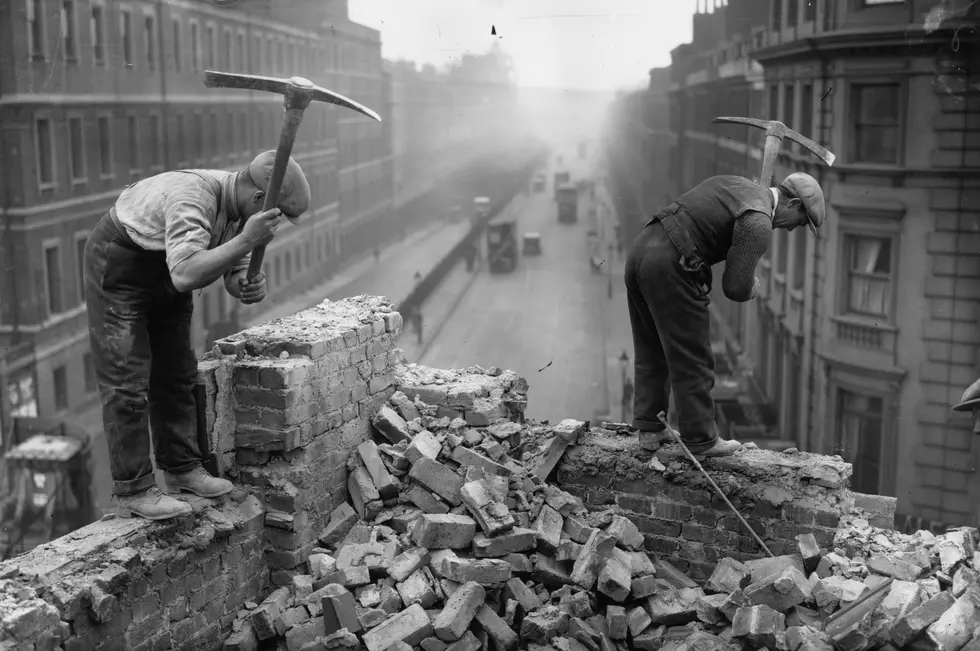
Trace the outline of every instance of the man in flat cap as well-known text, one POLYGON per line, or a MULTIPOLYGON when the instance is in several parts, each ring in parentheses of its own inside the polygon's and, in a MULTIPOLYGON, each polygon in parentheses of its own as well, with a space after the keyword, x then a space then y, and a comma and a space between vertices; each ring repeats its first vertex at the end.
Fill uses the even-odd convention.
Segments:
POLYGON ((203 467, 197 437, 195 390, 198 361, 191 345, 193 290, 202 289, 223 276, 226 291, 245 305, 262 301, 267 292, 264 273, 246 281, 251 251, 272 241, 283 216, 295 223, 310 205, 310 187, 299 165, 290 158, 276 209, 261 211, 276 152, 268 151, 257 156, 246 168, 233 173, 220 170, 184 170, 165 172, 128 186, 89 236, 85 249, 84 272, 91 349, 101 396, 105 429, 118 516, 161 520, 191 513, 191 505, 160 491, 155 481, 150 455, 150 432, 152 428, 155 462, 162 469, 171 494, 188 492, 208 498, 227 494, 234 488, 228 480, 211 476, 203 467))
POLYGON ((640 446, 655 450, 667 437, 657 415, 668 410, 670 394, 673 390, 681 438, 692 453, 702 456, 728 456, 740 448, 739 442, 719 439, 715 422, 715 409, 711 393, 715 381, 708 306, 712 277, 710 267, 724 260, 723 291, 732 301, 745 302, 758 295, 755 267, 768 248, 775 228, 793 229, 806 224, 814 234, 825 218, 824 196, 815 178, 803 173, 790 174, 777 188, 764 188, 740 176, 713 176, 678 198, 675 202, 652 218, 632 243, 626 262, 625 279, 634 345, 634 370, 635 386, 632 428, 639 431, 640 446))

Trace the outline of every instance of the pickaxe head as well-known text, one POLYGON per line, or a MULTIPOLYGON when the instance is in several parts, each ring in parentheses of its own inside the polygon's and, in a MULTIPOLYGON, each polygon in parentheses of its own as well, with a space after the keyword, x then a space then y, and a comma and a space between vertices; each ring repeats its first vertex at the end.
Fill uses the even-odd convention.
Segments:
POLYGON ((230 88, 278 93, 284 96, 285 108, 306 109, 312 101, 327 102, 351 109, 380 122, 381 118, 376 112, 342 95, 316 85, 303 77, 293 77, 286 79, 262 76, 211 71, 205 71, 205 86, 210 87, 230 88))
POLYGON ((803 146, 825 162, 828 166, 832 166, 836 158, 834 154, 821 145, 791 129, 779 121, 773 120, 763 120, 754 118, 734 117, 717 117, 712 120, 713 123, 728 123, 748 125, 763 130, 767 136, 772 136, 781 139, 787 138, 803 146))

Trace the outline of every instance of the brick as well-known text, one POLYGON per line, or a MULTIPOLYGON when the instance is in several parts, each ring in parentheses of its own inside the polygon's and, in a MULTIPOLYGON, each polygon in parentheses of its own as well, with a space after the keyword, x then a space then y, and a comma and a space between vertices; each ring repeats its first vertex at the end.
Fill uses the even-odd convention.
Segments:
POLYGON ((540 601, 536 594, 520 579, 515 577, 508 580, 505 586, 504 591, 505 598, 516 601, 524 608, 525 612, 529 613, 541 605, 540 601))
POLYGON ((520 628, 520 636, 522 640, 543 645, 549 644, 553 638, 563 636, 569 630, 569 615, 553 605, 546 605, 525 616, 520 628))
POLYGON ((474 581, 483 585, 491 585, 508 581, 512 576, 513 571, 511 565, 505 561, 497 559, 475 559, 450 557, 443 560, 441 570, 444 577, 458 583, 464 583, 474 581))
POLYGON ((337 569, 342 571, 357 567, 366 567, 372 575, 381 576, 387 573, 395 558, 400 552, 399 543, 395 540, 370 543, 351 544, 343 545, 337 555, 336 564, 337 569))
POLYGON ((513 473, 510 469, 470 449, 463 446, 457 446, 453 451, 452 458, 463 466, 471 466, 478 467, 493 475, 502 476, 509 476, 513 473))
POLYGON ((618 515, 614 515, 611 524, 605 529, 607 533, 615 537, 619 546, 629 550, 642 549, 644 541, 643 536, 638 529, 635 524, 628 519, 618 515))
POLYGON ((460 505, 461 501, 460 490, 463 484, 463 479, 442 464, 426 457, 421 457, 412 467, 409 476, 428 488, 454 506, 460 505))
POLYGON ((606 609, 605 620, 606 618, 606 625, 609 637, 615 640, 623 640, 626 638, 628 625, 627 611, 624 607, 615 605, 609 605, 606 609))
POLYGON ((518 636, 487 604, 482 604, 479 608, 475 616, 475 620, 479 625, 487 634, 494 643, 497 651, 514 651, 518 648, 519 640, 518 636))
POLYGON ((418 644, 424 639, 431 636, 433 632, 432 625, 428 615, 420 605, 416 604, 411 606, 364 634, 362 640, 368 651, 385 651, 396 643, 401 641, 410 646, 418 644))
POLYGON ((597 583, 597 590, 614 601, 622 603, 629 595, 631 590, 630 569, 618 559, 609 557, 606 561, 598 576, 597 583))
POLYGON ((409 446, 405 449, 404 454, 405 458, 412 464, 416 463, 421 458, 425 457, 435 461, 441 451, 442 447, 441 443, 427 430, 422 430, 414 435, 409 446))
POLYGON ((280 634, 281 618, 282 612, 290 596, 289 588, 280 588, 268 596, 250 615, 250 621, 259 641, 270 639, 280 634))
POLYGON ((719 561, 704 587, 707 592, 722 593, 730 593, 745 587, 751 583, 751 572, 745 565, 738 561, 728 557, 723 557, 719 561))
POLYGON ((573 516, 569 516, 564 519, 562 531, 573 541, 577 543, 584 544, 588 539, 594 529, 580 519, 573 516))
POLYGON ((482 585, 475 582, 466 582, 457 589, 447 601, 442 611, 436 616, 433 627, 436 636, 441 640, 448 642, 459 640, 465 633, 480 607, 484 604, 486 593, 482 585))
POLYGON ((467 516, 448 514, 423 514, 416 520, 412 535, 413 542, 420 547, 428 549, 462 549, 468 547, 474 538, 477 523, 471 518, 467 516))
POLYGON ((383 463, 376 444, 369 440, 361 443, 357 448, 358 453, 371 480, 382 500, 397 497, 399 484, 390 474, 383 463))
POLYGON ((437 600, 437 596, 425 575, 424 571, 420 569, 415 572, 403 581, 397 584, 396 589, 401 597, 403 605, 410 606, 414 604, 419 604, 424 608, 428 608, 435 604, 437 600))
POLYGON ((560 542, 561 534, 563 527, 563 519, 559 512, 547 505, 543 505, 537 517, 531 527, 538 532, 538 549, 547 554, 556 554, 560 542))
POLYGON ((420 568, 428 564, 430 555, 427 549, 415 547, 407 550, 402 553, 395 558, 388 570, 388 575, 397 582, 403 581, 410 575, 420 568))
POLYGON ((977 623, 980 619, 980 591, 975 588, 967 592, 960 597, 931 624, 925 629, 925 637, 932 648, 943 650, 953 650, 962 648, 973 638, 977 623))
POLYGON ((478 558, 495 557, 502 557, 519 552, 531 550, 536 546, 537 532, 531 529, 515 528, 510 531, 491 538, 482 533, 478 533, 474 536, 472 544, 474 556, 478 558))
POLYGON ((587 590, 591 590, 594 586, 601 570, 616 544, 616 539, 605 532, 596 530, 592 534, 584 546, 581 555, 575 562, 571 575, 572 580, 577 584, 587 590))
POLYGON ((650 616, 642 606, 637 606, 627 611, 627 625, 630 634, 635 638, 648 628, 652 624, 652 620, 650 616))
POLYGON ((371 422, 375 429, 391 443, 398 443, 399 441, 411 439, 406 422, 400 415, 387 405, 383 405, 373 417, 371 422))
POLYGON ((493 499, 485 483, 480 481, 472 481, 464 484, 460 489, 460 496, 464 504, 487 536, 495 536, 514 528, 515 521, 506 505, 493 499))
POLYGON ((448 513, 450 509, 448 505, 440 501, 430 492, 418 484, 413 484, 405 496, 410 502, 415 504, 424 512, 432 514, 443 514, 448 513))
POLYGON ((736 611, 732 626, 732 636, 746 638, 754 645, 776 648, 776 641, 785 630, 785 616, 769 607, 764 605, 758 605, 740 608, 736 611))
POLYGON ((778 574, 772 574, 744 588, 745 595, 756 604, 766 605, 779 612, 785 612, 790 608, 804 602, 810 597, 812 590, 803 573, 795 567, 786 567, 778 574))

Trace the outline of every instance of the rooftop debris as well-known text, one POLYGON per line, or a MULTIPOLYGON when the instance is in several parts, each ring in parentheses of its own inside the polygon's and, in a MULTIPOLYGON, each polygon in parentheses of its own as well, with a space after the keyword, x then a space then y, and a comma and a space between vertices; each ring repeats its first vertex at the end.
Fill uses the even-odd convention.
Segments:
POLYGON ((973 528, 954 529, 937 536, 923 530, 910 536, 877 528, 855 517, 842 524, 832 549, 821 549, 811 533, 797 536, 799 553, 746 561, 723 557, 708 580, 700 585, 664 559, 645 552, 643 534, 615 509, 589 512, 579 498, 546 481, 564 453, 591 430, 586 422, 566 420, 553 426, 517 423, 507 419, 506 409, 485 420, 454 417, 443 408, 397 391, 373 419, 377 440, 363 442, 347 461, 349 502, 338 505, 309 557, 307 572, 240 613, 225 650, 253 650, 273 643, 290 651, 364 648, 368 651, 475 651, 479 650, 582 651, 757 649, 801 651, 884 649, 980 650, 980 534, 973 528))

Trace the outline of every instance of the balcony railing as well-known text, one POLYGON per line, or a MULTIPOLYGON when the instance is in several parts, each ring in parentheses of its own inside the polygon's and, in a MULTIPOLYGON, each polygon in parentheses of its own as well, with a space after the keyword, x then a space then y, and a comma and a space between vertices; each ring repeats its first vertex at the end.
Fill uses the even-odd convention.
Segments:
POLYGON ((840 342, 860 348, 893 352, 897 335, 898 329, 889 325, 867 323, 845 316, 832 317, 836 328, 836 337, 840 342))

